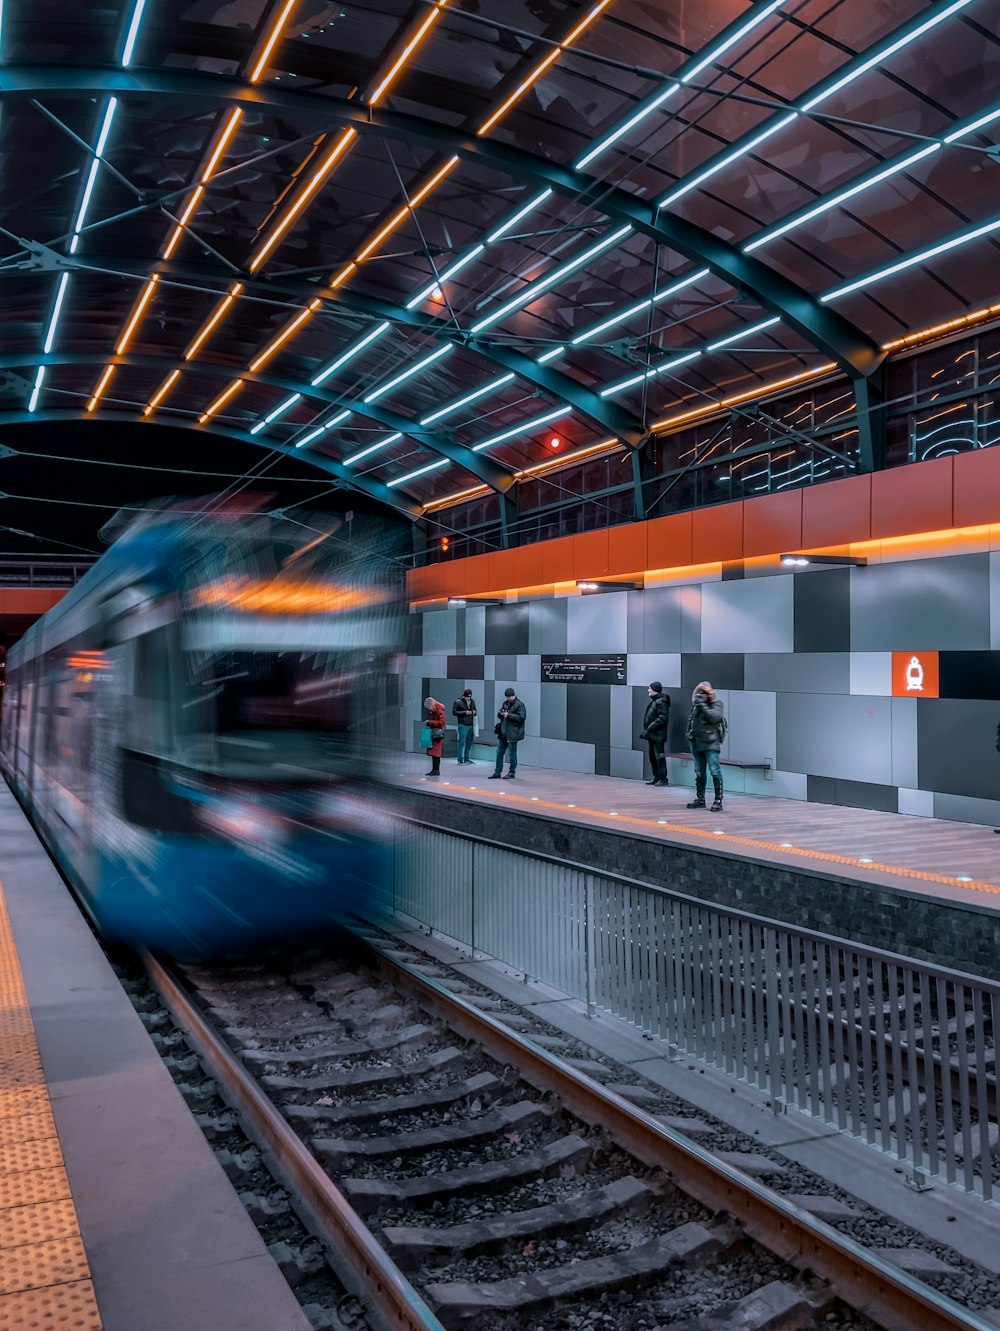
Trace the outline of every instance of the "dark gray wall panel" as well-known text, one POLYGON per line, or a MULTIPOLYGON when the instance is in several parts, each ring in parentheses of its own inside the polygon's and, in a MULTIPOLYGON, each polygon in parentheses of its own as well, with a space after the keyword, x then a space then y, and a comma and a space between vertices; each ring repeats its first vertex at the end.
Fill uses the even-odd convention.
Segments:
POLYGON ((567 651, 567 599, 545 599, 528 603, 529 629, 529 641, 528 652, 539 655, 546 654, 559 654, 567 651))
POLYGON ((480 680, 484 679, 484 658, 480 656, 449 656, 447 664, 448 679, 468 679, 480 680))
POLYGON ((795 694, 778 694, 776 713, 777 749, 776 765, 779 769, 887 785, 891 785, 891 708, 889 699, 882 698, 795 694))
POLYGON ((709 681, 716 690, 742 690, 744 686, 744 656, 734 653, 689 653, 681 657, 681 688, 689 703, 691 691, 702 681, 709 681))
POLYGON ((851 646, 850 568, 817 568, 814 572, 805 571, 792 575, 794 587, 794 652, 848 652, 851 646))
POLYGON ((423 614, 410 614, 407 619, 407 653, 411 656, 421 656, 423 652, 423 614))
POLYGON ((848 694, 851 690, 850 654, 846 652, 840 653, 756 653, 745 656, 744 686, 746 690, 762 691, 848 694))
POLYGON ((928 650, 935 649, 972 650, 989 648, 989 579, 987 555, 966 555, 909 561, 850 570, 852 615, 852 650, 861 651, 928 650))
POLYGON ((503 654, 510 655, 527 654, 529 650, 528 604, 518 604, 509 606, 486 607, 485 654, 503 654))
MULTIPOLYGON (((824 777, 809 776, 807 784, 807 798, 813 802, 898 813, 898 792, 895 786, 884 785, 824 777)), ((858 850, 864 849, 859 845, 858 850)))
POLYGON ((610 690, 612 686, 602 685, 568 684, 566 688, 567 703, 566 724, 566 738, 571 741, 593 744, 610 748, 610 690))
POLYGON ((647 593, 639 591, 627 592, 627 653, 641 653, 645 651, 644 643, 645 625, 645 601, 647 593))
POLYGON ((995 800, 1000 799, 1000 757, 995 748, 996 727, 1000 717, 1000 703, 971 700, 927 699, 917 702, 917 738, 919 787, 939 792, 995 800))

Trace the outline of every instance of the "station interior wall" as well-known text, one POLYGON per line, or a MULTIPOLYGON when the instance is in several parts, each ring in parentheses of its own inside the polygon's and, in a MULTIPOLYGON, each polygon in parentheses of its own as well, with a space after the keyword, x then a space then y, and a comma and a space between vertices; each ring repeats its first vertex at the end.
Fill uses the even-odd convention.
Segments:
MULTIPOLYGON (((681 753, 692 688, 701 679, 711 679, 725 704, 730 729, 721 755, 739 763, 769 763, 771 770, 724 767, 729 790, 1000 825, 1000 756, 994 748, 1000 712, 1000 450, 949 458, 627 527, 618 535, 649 551, 659 537, 650 529, 663 522, 710 523, 717 534, 713 561, 708 547, 689 546, 684 563, 617 570, 642 577, 646 588, 584 595, 569 581, 501 589, 490 582, 490 555, 417 570, 411 580, 410 645, 405 686, 406 748, 417 748, 423 698, 432 694, 450 706, 466 686, 473 689, 487 742, 506 686, 513 685, 527 706, 527 726, 519 757, 524 764, 640 780, 644 777, 645 743, 638 739, 650 680, 658 679, 672 698, 669 752, 681 753), (542 682, 541 657, 575 654, 626 655, 626 684, 542 682), (900 652, 939 652, 941 697, 893 696, 892 656, 900 652), (866 567, 812 566, 792 569, 779 563, 779 553, 820 548, 866 557, 866 567), (500 595, 505 604, 449 607, 421 576, 443 596, 500 595), (838 545, 807 539, 809 513, 813 535, 822 531, 838 545)), ((585 551, 592 535, 607 550, 616 529, 587 535, 571 570, 577 579, 609 576, 585 551)), ((542 545, 531 549, 535 568, 565 556, 542 545)), ((691 763, 674 759, 670 780, 691 783, 691 763)), ((501 552, 510 567, 522 551, 501 552)))

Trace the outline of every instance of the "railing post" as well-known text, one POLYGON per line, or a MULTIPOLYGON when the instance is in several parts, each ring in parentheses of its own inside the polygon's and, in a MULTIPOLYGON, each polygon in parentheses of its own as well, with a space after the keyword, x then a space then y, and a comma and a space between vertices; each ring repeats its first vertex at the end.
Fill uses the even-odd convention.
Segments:
POLYGON ((477 860, 480 849, 479 845, 474 842, 471 847, 470 918, 470 935, 471 957, 474 962, 477 958, 476 937, 476 872, 477 860))
POLYGON ((594 1018, 596 1014, 596 980, 594 894, 593 874, 584 874, 584 940, 585 962, 585 985, 587 1018, 594 1018))

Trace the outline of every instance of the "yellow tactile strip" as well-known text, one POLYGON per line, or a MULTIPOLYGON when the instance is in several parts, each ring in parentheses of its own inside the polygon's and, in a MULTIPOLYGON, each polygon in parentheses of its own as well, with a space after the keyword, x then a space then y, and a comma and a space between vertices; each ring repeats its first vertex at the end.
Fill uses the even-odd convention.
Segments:
POLYGON ((50 1105, 13 936, 0 883, 0 1331, 101 1331, 102 1326, 50 1105))

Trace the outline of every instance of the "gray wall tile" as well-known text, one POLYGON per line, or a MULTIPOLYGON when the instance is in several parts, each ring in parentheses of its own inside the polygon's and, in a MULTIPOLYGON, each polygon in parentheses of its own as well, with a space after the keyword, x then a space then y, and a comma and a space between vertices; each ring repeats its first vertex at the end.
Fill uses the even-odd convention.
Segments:
POLYGON ((645 687, 656 678, 666 690, 680 687, 681 677, 681 656, 677 653, 629 653, 627 664, 627 684, 645 687))
MULTIPOLYGON (((1000 825, 1000 800, 966 797, 939 793, 934 795, 934 817, 953 821, 1000 825)), ((963 873, 965 867, 956 862, 955 874, 963 873)))
POLYGON ((617 686, 609 688, 610 700, 610 743, 613 748, 632 749, 634 737, 636 733, 633 718, 633 689, 617 686))
POLYGON ((748 690, 765 690, 773 692, 797 692, 845 694, 851 691, 851 655, 845 653, 748 653, 745 660, 744 687, 748 690))
POLYGON ((934 796, 933 792, 916 789, 899 788, 898 795, 898 813, 926 817, 934 817, 934 796))
POLYGON ((610 757, 610 775, 639 781, 644 778, 643 755, 629 750, 612 747, 610 757))
POLYGON ((574 684, 567 684, 567 738, 572 741, 605 746, 610 746, 610 690, 621 686, 574 684))
POLYGON ((680 599, 680 650, 683 653, 702 651, 702 588, 696 584, 677 588, 680 599))
POLYGON ((533 654, 543 655, 559 654, 567 651, 567 607, 569 603, 566 598, 535 601, 528 603, 529 627, 529 638, 528 651, 533 654))
POLYGON ((913 784, 942 793, 1000 801, 1000 757, 994 747, 997 722, 1000 718, 1000 706, 994 701, 926 699, 914 701, 917 712, 919 782, 913 784))
POLYGON ((563 683, 547 683, 540 688, 539 723, 540 733, 543 738, 566 740, 567 703, 566 696, 567 685, 563 683))
POLYGON ((481 655, 485 653, 485 635, 486 607, 480 606, 468 606, 464 612, 464 653, 471 655, 481 655))
POLYGON ((814 566, 811 570, 806 570, 790 575, 794 590, 794 647, 796 652, 845 652, 850 650, 851 643, 850 624, 850 569, 814 566))
POLYGON ((850 656, 850 692, 870 696, 892 696, 892 657, 890 652, 852 652, 850 656))
POLYGON ((516 685, 518 678, 518 655, 499 655, 494 656, 494 666, 493 677, 498 680, 503 680, 504 686, 511 685, 516 685))
POLYGON ((898 786, 915 788, 918 784, 918 709, 921 704, 914 698, 893 698, 891 702, 892 732, 892 782, 898 786))
POLYGON ((485 651, 492 654, 502 654, 515 655, 529 652, 529 613, 527 603, 501 606, 486 607, 485 651))
POLYGON ((679 652, 681 648, 681 634, 683 598, 682 590, 678 588, 661 588, 633 594, 642 597, 643 624, 643 645, 639 650, 649 653, 666 652, 679 652))
POLYGON ((516 676, 519 681, 534 682, 540 682, 540 655, 519 655, 516 659, 516 676))
POLYGON ((570 742, 543 738, 539 742, 539 766, 570 772, 590 773, 594 771, 595 754, 593 744, 570 742))
POLYGON ((616 592, 577 596, 567 600, 567 651, 584 653, 625 652, 627 644, 627 592, 616 592))
POLYGON ((632 653, 640 653, 644 651, 645 613, 645 599, 647 594, 642 591, 627 592, 627 652, 632 653))
POLYGON ((727 697, 726 713, 729 725, 725 748, 728 756, 741 761, 770 760, 772 767, 776 764, 777 743, 776 736, 776 695, 772 692, 754 691, 750 692, 731 692, 727 697))
POLYGON ((794 694, 780 694, 777 698, 777 765, 780 769, 887 785, 891 783, 891 708, 888 700, 882 698, 794 694))
POLYGON ((990 645, 989 556, 976 554, 891 563, 851 570, 852 651, 877 651, 946 649, 957 650, 988 649, 990 645))
POLYGON ((424 615, 423 638, 423 655, 453 655, 458 653, 458 639, 457 635, 459 610, 451 609, 441 609, 433 611, 429 611, 424 615))
POLYGON ((701 648, 702 652, 791 652, 794 648, 794 580, 788 577, 707 584, 702 589, 702 625, 701 648))

